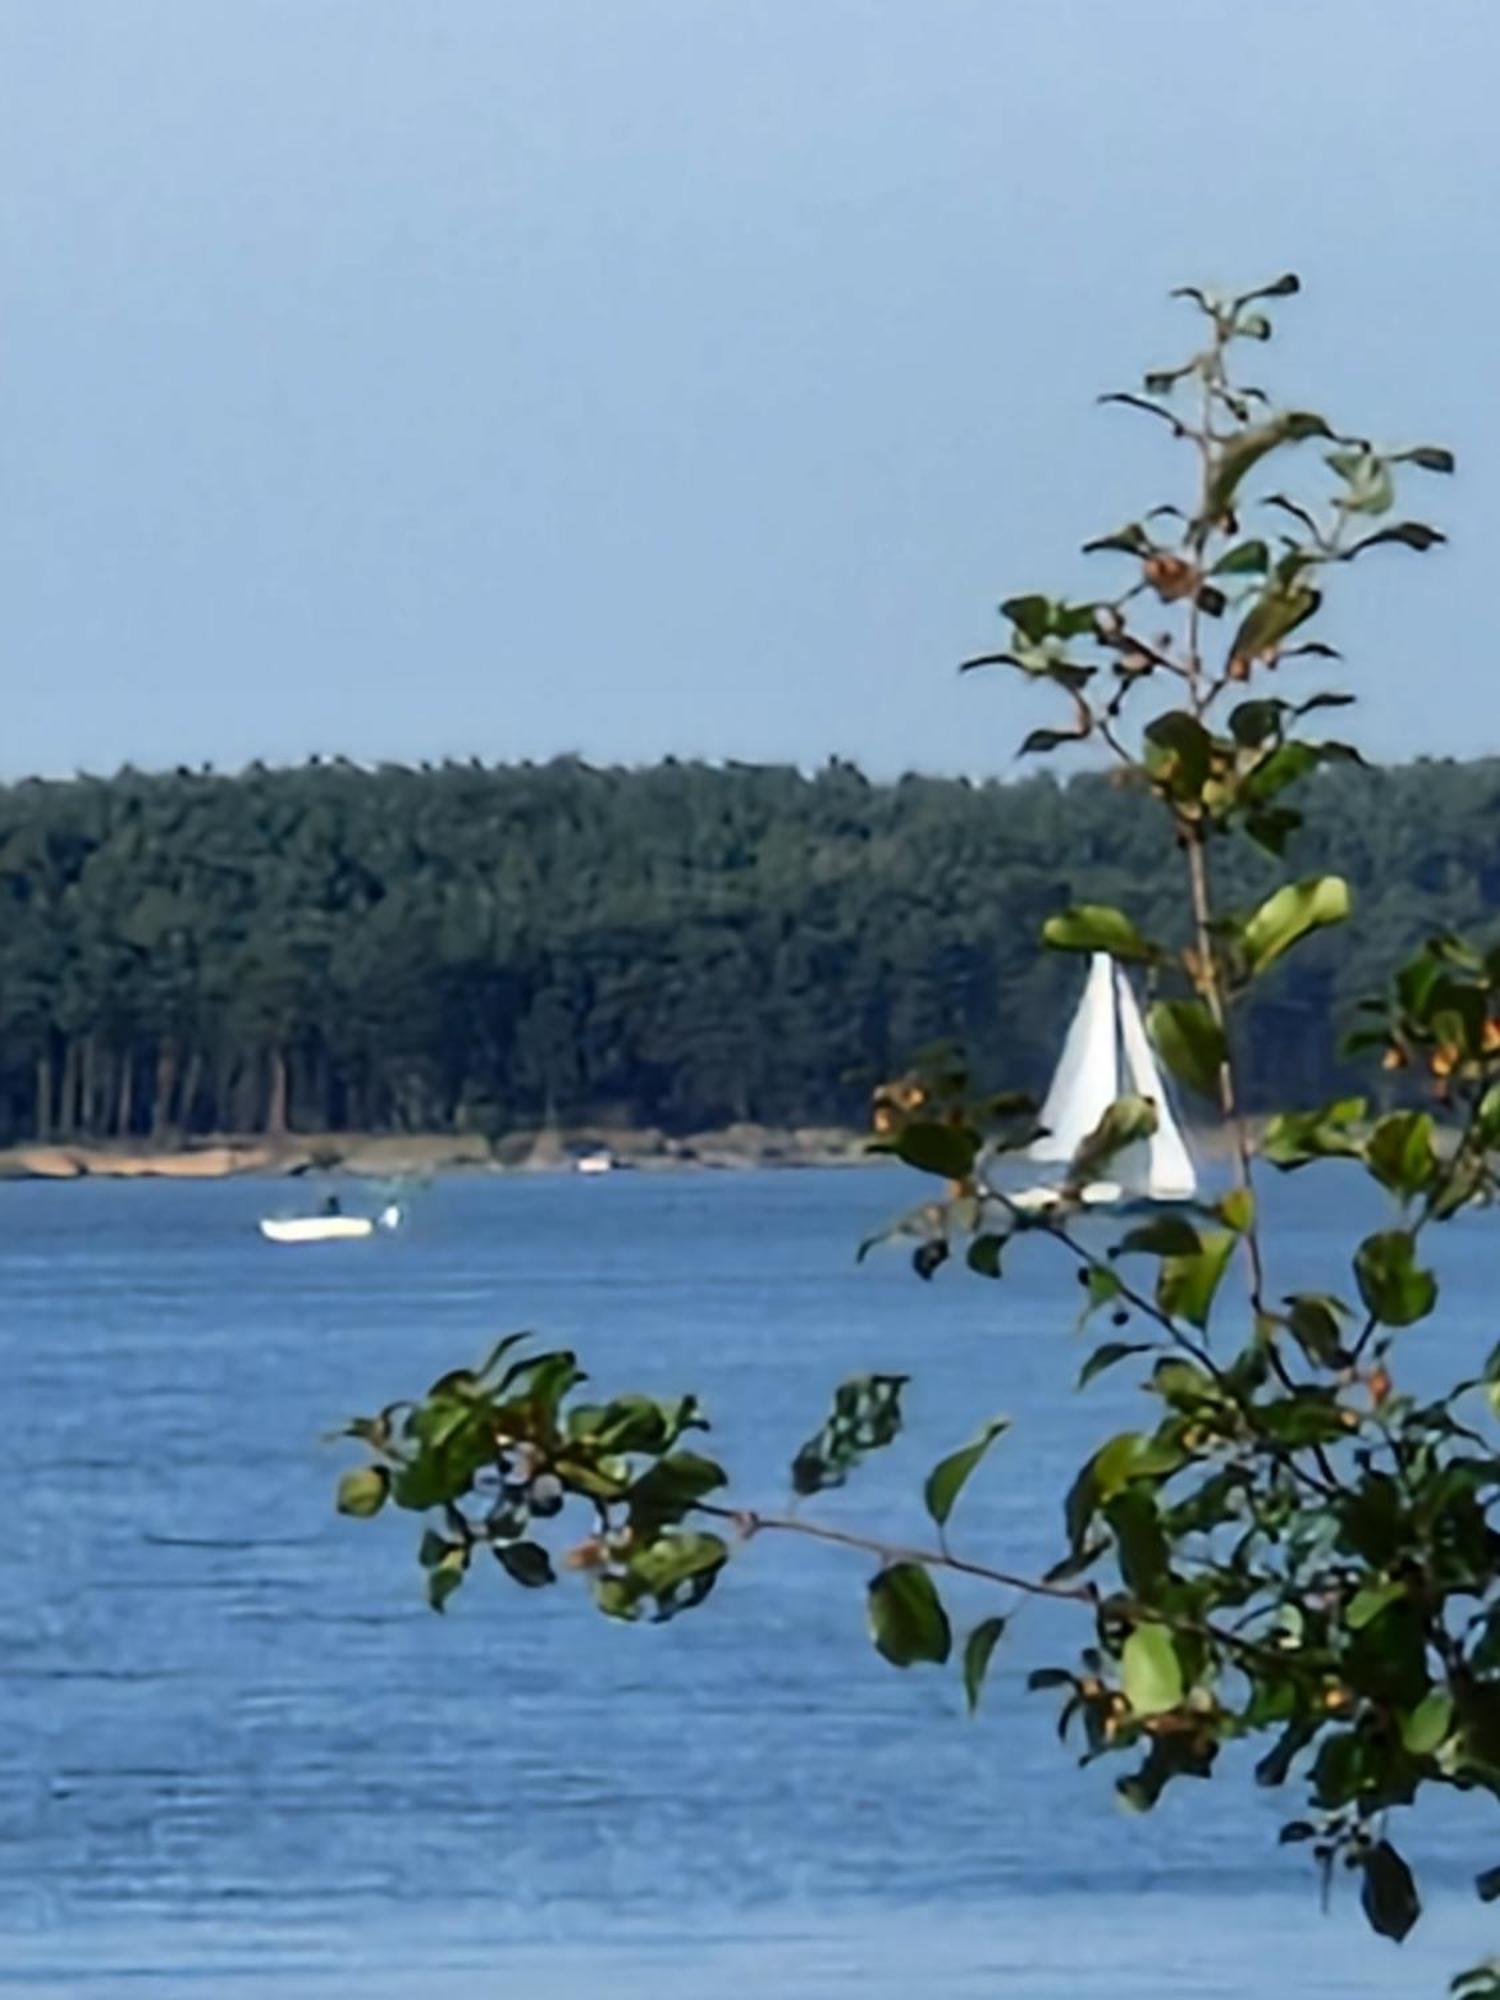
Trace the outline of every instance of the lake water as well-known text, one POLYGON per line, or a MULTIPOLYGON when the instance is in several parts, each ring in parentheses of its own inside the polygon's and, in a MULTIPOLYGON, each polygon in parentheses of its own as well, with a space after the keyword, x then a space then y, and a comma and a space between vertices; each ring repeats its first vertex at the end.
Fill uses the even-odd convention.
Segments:
MULTIPOLYGON (((446 1181, 419 1196, 405 1234, 373 1243, 285 1251, 259 1241, 253 1219, 285 1192, 251 1184, 0 1187, 0 1356, 7 1467, 0 1592, 0 1993, 313 2000, 458 2000, 524 1990, 531 2000, 700 1996, 733 1981, 746 2000, 1008 1995, 1027 2000, 1434 1993, 1500 1936, 1467 1889, 1474 1870, 1500 1859, 1500 1821, 1480 1811, 1425 1818, 1410 1834, 1430 1913, 1401 1950, 1365 1934, 1348 1883, 1324 1920, 1303 1853, 1274 1845, 1296 1803, 1231 1781, 1172 1789, 1155 1816, 1128 1819, 1111 1804, 1112 1765, 1081 1772, 1052 1737, 1053 1702, 1022 1690, 1056 1617, 1028 1609, 997 1655, 983 1714, 965 1722, 954 1673, 887 1668, 863 1636, 863 1559, 771 1537, 740 1555, 706 1608, 662 1630, 602 1621, 575 1586, 524 1596, 499 1576, 479 1575, 439 1620, 421 1604, 411 1517, 340 1521, 330 1491, 346 1455, 319 1435, 526 1325, 580 1348, 600 1389, 700 1390, 746 1500, 779 1501, 785 1465, 848 1372, 910 1370, 909 1436, 819 1505, 830 1519, 918 1529, 921 1474, 988 1409, 1017 1420, 963 1499, 955 1541, 1020 1569, 1058 1553, 1058 1494, 1090 1444, 1133 1418, 1140 1398, 1115 1376, 1077 1397, 1076 1287, 1039 1242, 999 1286, 950 1271, 923 1288, 897 1255, 854 1268, 852 1246, 915 1188, 904 1175, 833 1173, 446 1181)), ((1327 1174, 1272 1187, 1281 1283, 1333 1282, 1357 1194, 1327 1174)), ((1432 1354, 1493 1343, 1499 1221, 1476 1216, 1446 1231, 1444 1332, 1411 1336, 1432 1354)))

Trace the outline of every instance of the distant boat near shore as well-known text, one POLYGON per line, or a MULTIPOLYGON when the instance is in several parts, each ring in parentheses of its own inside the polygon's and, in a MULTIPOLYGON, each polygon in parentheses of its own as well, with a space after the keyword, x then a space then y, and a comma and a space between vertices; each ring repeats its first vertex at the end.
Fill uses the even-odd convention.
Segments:
POLYGON ((596 1176, 616 1171, 619 1165, 609 1148, 598 1148, 577 1157, 574 1163, 574 1171, 582 1175, 596 1176))

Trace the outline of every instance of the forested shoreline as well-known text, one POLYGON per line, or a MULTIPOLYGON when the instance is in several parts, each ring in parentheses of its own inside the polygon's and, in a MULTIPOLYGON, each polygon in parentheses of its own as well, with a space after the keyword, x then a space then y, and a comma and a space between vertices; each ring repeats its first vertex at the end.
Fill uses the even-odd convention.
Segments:
MULTIPOLYGON (((1112 901, 1170 935, 1180 897, 1149 808, 1097 777, 984 782, 916 777, 876 784, 841 762, 808 777, 788 768, 664 763, 644 770, 599 769, 568 758, 542 765, 364 769, 328 761, 291 769, 25 781, 0 791, 0 1138, 174 1139, 218 1133, 477 1131, 595 1120, 685 1131, 746 1120, 775 1125, 858 1120, 871 1085, 936 1040, 958 1039, 984 1077, 1019 1087, 1044 1082, 1078 982, 1078 963, 1036 950, 1041 919, 1068 901, 1112 901)), ((1500 759, 1328 771, 1306 788, 1306 822, 1287 853, 1294 867, 1340 869, 1356 892, 1354 924, 1297 954, 1247 1022, 1253 1100, 1312 1098, 1340 1086, 1330 1030, 1412 942, 1441 925, 1481 931, 1500 908, 1500 759)), ((1272 878, 1272 865, 1224 847, 1223 885, 1248 898, 1272 878)))

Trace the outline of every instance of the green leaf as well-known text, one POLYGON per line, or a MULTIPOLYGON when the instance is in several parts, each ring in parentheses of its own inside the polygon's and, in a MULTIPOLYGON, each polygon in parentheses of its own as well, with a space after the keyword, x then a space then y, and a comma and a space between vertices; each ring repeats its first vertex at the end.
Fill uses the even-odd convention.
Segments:
POLYGON ((1129 1230, 1117 1246, 1119 1254, 1140 1253, 1161 1256, 1189 1256, 1197 1254, 1203 1245, 1197 1229, 1182 1216, 1163 1214, 1129 1230))
POLYGON ((965 1644, 963 1660, 963 1677, 967 1707, 971 1715, 976 1711, 984 1681, 993 1651, 1004 1633, 1007 1621, 1002 1617, 993 1616, 986 1619, 972 1629, 965 1644))
POLYGON ((1250 664, 1279 655, 1287 637, 1316 614, 1322 602, 1321 593, 1305 584, 1274 581, 1264 589, 1248 610, 1229 645, 1230 660, 1250 664))
POLYGON ((1151 553, 1154 545, 1141 523, 1131 522, 1120 530, 1098 537, 1083 545, 1082 553, 1109 552, 1119 552, 1143 557, 1151 553))
POLYGON ((1283 726, 1282 719, 1287 710, 1287 704, 1278 698, 1258 698, 1245 701, 1236 706, 1229 716, 1230 733, 1241 748, 1252 749, 1279 735, 1283 726))
POLYGON ((1437 1299, 1437 1283, 1431 1272, 1417 1265, 1415 1239, 1408 1230, 1391 1230, 1370 1235, 1359 1247, 1353 1264, 1360 1295, 1372 1316, 1385 1325, 1402 1328, 1418 1322, 1432 1311, 1437 1299))
POLYGON ((1159 1122, 1157 1109, 1151 1099, 1130 1095, 1115 1100, 1107 1109, 1096 1127, 1079 1143, 1067 1171, 1067 1182, 1075 1188, 1093 1180, 1112 1159, 1131 1144, 1150 1137, 1156 1130, 1159 1122))
POLYGON ((666 1404, 636 1392, 615 1397, 605 1407, 589 1436, 600 1451, 616 1454, 665 1452, 685 1430, 709 1428, 699 1413, 696 1399, 691 1396, 666 1404))
MULTIPOLYGON (((439 1451, 448 1445, 459 1431, 473 1422, 475 1405, 472 1396, 455 1396, 430 1392, 428 1398, 409 1413, 404 1426, 407 1437, 434 1451, 439 1451)), ((466 1375, 469 1371, 454 1371, 466 1375)))
POLYGON ((1339 450, 1327 455, 1327 464, 1345 483, 1346 490, 1340 503, 1345 512, 1378 515, 1389 510, 1395 499, 1395 488, 1387 462, 1367 447, 1354 450, 1339 450))
POLYGON ((1183 1082, 1205 1095, 1217 1096, 1221 1069, 1228 1055, 1224 1033, 1205 1003, 1199 1000, 1159 1001, 1150 1007, 1146 1021, 1150 1038, 1168 1069, 1183 1082))
POLYGON ((1101 1447, 1085 1469, 1090 1475, 1096 1504, 1106 1504, 1136 1479, 1160 1479, 1181 1468, 1184 1458, 1181 1446, 1144 1433, 1126 1432, 1117 1435, 1101 1447))
POLYGON ((1278 1787, 1285 1782, 1295 1758, 1311 1741, 1315 1732, 1314 1727, 1299 1719, 1288 1726, 1271 1750, 1257 1762, 1254 1773, 1256 1784, 1265 1787, 1278 1787))
MULTIPOLYGON (((1430 1688, 1427 1633, 1421 1612, 1404 1597, 1382 1611, 1352 1639, 1345 1657, 1345 1673, 1364 1697, 1405 1710, 1417 1707, 1430 1688)), ((1366 1780, 1380 1781, 1384 1750, 1364 1734, 1360 1736, 1366 1780)))
POLYGON ((1300 277, 1294 272, 1289 271, 1280 275, 1268 284, 1238 296, 1235 302, 1237 308, 1261 299, 1294 296, 1301 291, 1300 277))
POLYGON ((592 1583, 592 1592, 596 1605, 604 1615, 629 1622, 639 1619, 643 1592, 629 1577, 613 1572, 606 1572, 595 1576, 592 1583))
POLYGON ((568 1391, 586 1378, 577 1365, 576 1355, 566 1349, 518 1359, 500 1375, 495 1394, 505 1394, 510 1400, 523 1400, 554 1417, 568 1391))
POLYGON ((1472 1153, 1467 1153, 1449 1162, 1446 1172, 1439 1177, 1439 1185, 1431 1197, 1430 1213, 1434 1220, 1446 1220, 1482 1196, 1488 1181, 1488 1171, 1483 1160, 1472 1153))
POLYGON ((1008 666, 1024 672, 1029 671, 1024 662, 1011 652, 991 652, 966 658, 959 664, 958 673, 964 674, 975 670, 993 666, 1008 666))
POLYGON ((1409 463, 1433 473, 1453 474, 1457 466, 1453 452, 1445 447, 1423 445, 1407 449, 1392 456, 1391 463, 1409 463))
POLYGON ((1152 721, 1145 730, 1145 759, 1152 778, 1178 800, 1194 800, 1200 795, 1210 772, 1214 741, 1200 721, 1187 711, 1167 711, 1152 721))
POLYGON ((934 1274, 948 1259, 951 1253, 949 1244, 945 1238, 933 1238, 919 1245, 912 1253, 911 1262, 916 1275, 925 1281, 930 1281, 934 1274))
POLYGON ((1287 1297, 1287 1326, 1309 1360, 1323 1367, 1341 1366, 1345 1359, 1340 1315, 1347 1310, 1331 1295, 1304 1293, 1287 1297))
POLYGON ((1042 940, 1053 949, 1086 952, 1103 951, 1119 959, 1149 961, 1158 955, 1155 947, 1145 940, 1130 919, 1117 909, 1100 905, 1079 905, 1049 917, 1043 925, 1042 940))
POLYGON ((941 1460, 930 1473, 924 1488, 924 1498, 929 1516, 941 1527, 946 1525, 958 1497, 967 1481, 994 1441, 1009 1428, 1010 1419, 998 1416, 987 1423, 973 1442, 941 1460))
POLYGON ((1089 732, 1084 729, 1063 730, 1038 728, 1031 731, 1020 745, 1018 755, 1047 754, 1067 744, 1083 741, 1089 732))
POLYGON ((502 1361, 516 1347, 533 1337, 528 1331, 520 1331, 503 1336, 493 1346, 475 1375, 475 1382, 484 1382, 494 1374, 502 1361))
POLYGON ((1414 1880, 1406 1862, 1388 1841, 1382 1840, 1373 1845, 1363 1856, 1364 1879, 1360 1902, 1370 1925, 1379 1934, 1401 1942, 1417 1922, 1421 1907, 1414 1880))
POLYGON ((1138 1625, 1126 1640, 1122 1654, 1122 1678, 1125 1695, 1135 1713, 1143 1718, 1171 1712, 1181 1704, 1185 1689, 1182 1667, 1174 1640, 1166 1627, 1155 1623, 1138 1625))
POLYGON ((1255 1201, 1253 1193, 1248 1186, 1240 1186, 1231 1190, 1223 1196, 1218 1204, 1218 1214, 1225 1224, 1237 1233, 1242 1235, 1253 1226, 1255 1215, 1255 1201))
POLYGON ((1151 1600, 1167 1576, 1169 1561, 1168 1548, 1155 1494, 1145 1485, 1135 1482, 1116 1495, 1105 1507, 1105 1516, 1116 1539, 1118 1560, 1123 1581, 1138 1600, 1151 1600))
POLYGON ((898 1435, 902 1424, 901 1394, 908 1378, 903 1375, 865 1375, 848 1379, 835 1390, 832 1412, 818 1433, 801 1447, 792 1464, 792 1482, 795 1492, 803 1496, 843 1484, 849 1473, 869 1451, 886 1446, 898 1435))
POLYGON ((364 1466, 347 1471, 340 1480, 336 1500, 337 1512, 357 1518, 368 1518, 379 1512, 386 1500, 390 1489, 390 1474, 384 1466, 364 1466))
POLYGON ((868 1616, 871 1635, 877 1650, 894 1665, 905 1668, 917 1662, 945 1663, 951 1653, 952 1637, 949 1620, 927 1569, 918 1563, 904 1562, 883 1569, 871 1582, 868 1593, 868 1616))
POLYGON ((1363 1098, 1342 1099, 1311 1112, 1277 1114, 1268 1120, 1258 1147, 1262 1158, 1284 1171, 1291 1171, 1317 1158, 1358 1157, 1362 1149, 1354 1129, 1363 1121, 1368 1106, 1363 1098))
POLYGON ((1080 1373, 1077 1386, 1081 1389, 1096 1377, 1131 1355, 1149 1351, 1152 1344, 1148 1342, 1134 1342, 1113 1341, 1104 1343, 1093 1352, 1084 1363, 1080 1373))
POLYGON ((1085 1274, 1085 1304, 1079 1320, 1080 1327, 1092 1312, 1117 1300, 1123 1292, 1123 1282, 1114 1271, 1103 1265, 1089 1266, 1085 1274))
POLYGON ((1454 2000, 1500 2000, 1500 1960, 1492 1958, 1465 1970, 1450 1982, 1449 1991, 1454 2000))
POLYGON ((1247 836, 1266 852, 1279 858, 1284 854, 1289 837, 1301 826, 1302 816, 1293 809, 1284 807, 1251 810, 1245 817, 1244 828, 1247 836))
MULTIPOLYGON (((1171 411, 1160 404, 1129 392, 1116 391, 1101 395, 1096 399, 1101 406, 1125 406, 1145 412, 1163 420, 1173 428, 1174 434, 1182 428, 1171 411)), ((1155 393, 1170 394, 1171 380, 1158 373, 1147 378, 1145 386, 1155 393)))
POLYGON ((632 1587, 654 1597, 656 1622, 664 1622, 704 1601, 728 1558, 728 1547, 719 1536, 707 1533, 667 1530, 647 1546, 632 1551, 627 1566, 632 1587))
POLYGON ((1392 1113, 1378 1121, 1366 1142, 1365 1155, 1370 1171, 1381 1184, 1404 1199, 1412 1199, 1425 1190, 1437 1175, 1439 1164, 1434 1139, 1433 1119, 1423 1110, 1392 1113))
POLYGON ((1048 636, 1051 625, 1051 601, 1039 593, 1007 599, 1000 606, 1000 612, 1031 644, 1038 645, 1048 636))
POLYGON ((692 1451, 680 1451, 664 1456, 646 1470, 629 1489, 628 1497, 632 1526, 639 1532, 678 1522, 704 1497, 728 1483, 721 1465, 692 1451))
POLYGON ((1264 574, 1269 567, 1271 556, 1264 540, 1252 539, 1241 543, 1232 548, 1213 565, 1212 575, 1264 574))
POLYGON ((1350 560, 1367 550, 1381 545, 1398 544, 1419 552, 1427 552, 1447 540, 1441 532, 1423 523, 1407 521, 1384 528, 1352 545, 1344 553, 1344 560, 1350 560))
POLYGON ((1074 604, 1049 599, 1039 594, 1032 594, 1006 600, 1000 607, 1001 615, 1010 620, 1022 640, 1034 648, 1041 648, 1046 640, 1065 640, 1091 634, 1095 627, 1095 608, 1093 604, 1074 604))
POLYGON ((1286 1397, 1259 1405, 1259 1427, 1266 1435, 1291 1448, 1303 1449, 1327 1444, 1347 1438, 1348 1430, 1334 1390, 1329 1388, 1300 1387, 1286 1397))
POLYGON ((494 1551, 496 1559, 514 1581, 526 1588, 540 1588, 557 1581, 548 1552, 535 1541, 519 1541, 496 1545, 494 1551))
POLYGON ((1302 741, 1282 741, 1270 750, 1243 778, 1240 788, 1240 798, 1248 813, 1267 809, 1273 799, 1319 766, 1322 759, 1317 747, 1302 741))
POLYGON ((1205 1232, 1201 1249, 1196 1255, 1168 1257, 1163 1261, 1156 1290, 1157 1304, 1170 1316, 1184 1319, 1201 1329, 1207 1326, 1215 1294, 1223 1277, 1237 1240, 1233 1232, 1205 1232))
POLYGON ((1364 1587, 1358 1591, 1348 1605, 1345 1615, 1345 1621, 1351 1631, 1362 1631, 1394 1603, 1402 1600, 1407 1596, 1406 1585, 1399 1581, 1386 1581, 1364 1587))
POLYGON ((970 1174, 978 1149, 978 1136, 962 1126, 924 1122, 907 1125, 900 1133, 897 1148, 899 1156, 907 1165, 949 1180, 962 1180, 970 1174))
POLYGON ((1345 1494, 1338 1507, 1344 1543, 1371 1565, 1383 1567, 1396 1560, 1409 1529, 1403 1510, 1398 1487, 1393 1480, 1383 1475, 1371 1474, 1362 1485, 1345 1494))
POLYGON ((1216 455, 1209 480, 1205 518, 1210 522, 1222 519, 1230 510, 1237 487, 1249 471, 1267 455, 1285 445, 1315 437, 1328 438, 1332 435, 1326 420, 1310 412, 1282 412, 1261 425, 1242 430, 1225 442, 1216 455))
POLYGON ((468 1552, 465 1547, 454 1545, 427 1572, 427 1597, 432 1611, 443 1613, 448 1599, 461 1585, 467 1570, 468 1552))
POLYGON ((996 1233, 985 1233, 974 1238, 969 1245, 966 1254, 967 1267, 977 1274, 992 1279, 1001 1278, 1001 1256, 1006 1238, 996 1233))
POLYGON ((1283 886, 1269 897, 1246 922, 1240 936, 1250 975, 1258 975, 1304 936, 1317 929, 1345 920, 1352 905, 1348 885, 1341 877, 1329 875, 1283 886))
MULTIPOLYGON (((1454 1704, 1451 1696, 1445 1690, 1435 1688, 1428 1693, 1402 1723, 1402 1743, 1411 1755, 1422 1757, 1430 1756, 1439 1748, 1449 1733, 1454 1715, 1454 1704)), ((1500 1875, 1497 1875, 1497 1892, 1500 1892, 1500 1875)))
POLYGON ((1151 1373, 1150 1389, 1171 1408, 1186 1414, 1199 1415, 1209 1408, 1223 1408, 1227 1391, 1216 1382, 1214 1375, 1193 1361, 1169 1353, 1158 1360, 1151 1373))
MULTIPOLYGON (((1324 709, 1346 707, 1354 704, 1356 697, 1350 694, 1333 691, 1322 691, 1296 704, 1292 711, 1298 717, 1324 709)), ((1294 650, 1298 652, 1333 658, 1339 657, 1333 648, 1311 643, 1294 650)))
POLYGON ((1282 493, 1266 495, 1260 504, 1269 508, 1275 508, 1292 516, 1316 540, 1320 532, 1316 518, 1307 508, 1282 493))

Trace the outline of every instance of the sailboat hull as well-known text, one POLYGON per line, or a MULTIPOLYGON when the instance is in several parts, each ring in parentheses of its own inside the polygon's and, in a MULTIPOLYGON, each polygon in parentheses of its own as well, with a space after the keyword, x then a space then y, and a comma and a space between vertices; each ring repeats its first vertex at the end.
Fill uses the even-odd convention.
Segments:
MULTIPOLYGON (((1089 1212, 1106 1210, 1122 1219, 1158 1214, 1164 1211, 1197 1209, 1197 1196, 1155 1196, 1130 1193, 1111 1182, 1088 1183, 1079 1196, 1082 1209, 1089 1212)), ((1001 1197, 1008 1206, 1026 1217, 1044 1216, 1067 1206, 1061 1186, 1039 1184, 1016 1191, 1005 1191, 1001 1197)))
MULTIPOLYGON (((1042 1214, 1065 1206, 1064 1189, 1043 1183, 1013 1193, 1007 1192, 1003 1198, 1012 1207, 1027 1215, 1042 1214)), ((1126 1200, 1125 1191, 1114 1182, 1099 1181, 1086 1184, 1079 1192, 1078 1199, 1085 1208, 1116 1207, 1126 1200)))

